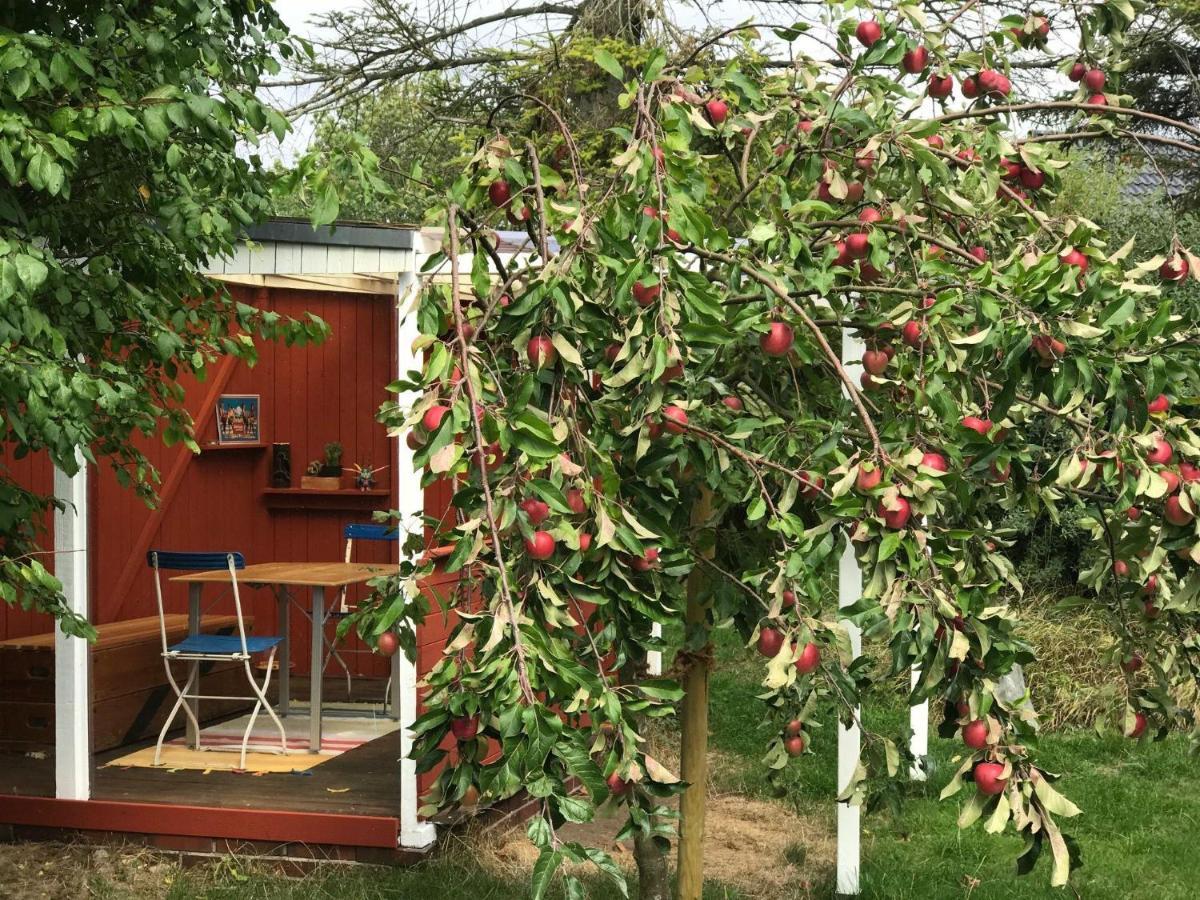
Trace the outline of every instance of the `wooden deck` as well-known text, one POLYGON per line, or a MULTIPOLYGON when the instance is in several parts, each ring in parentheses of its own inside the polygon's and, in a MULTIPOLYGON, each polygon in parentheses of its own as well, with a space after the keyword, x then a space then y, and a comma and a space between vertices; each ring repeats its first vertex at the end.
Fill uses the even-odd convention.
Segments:
MULTIPOLYGON (((105 768, 105 764, 151 742, 129 745, 93 756, 92 799, 238 809, 254 809, 396 817, 400 814, 400 732, 394 731, 300 773, 272 773, 257 775, 225 771, 161 770, 145 768, 105 768)), ((15 753, 0 754, 0 795, 54 797, 54 761, 49 753, 42 760, 15 753)), ((375 701, 382 698, 382 682, 355 680, 356 699, 375 701)), ((325 686, 334 703, 345 694, 344 681, 327 677, 325 686)), ((307 696, 307 678, 297 677, 295 697, 307 696)))

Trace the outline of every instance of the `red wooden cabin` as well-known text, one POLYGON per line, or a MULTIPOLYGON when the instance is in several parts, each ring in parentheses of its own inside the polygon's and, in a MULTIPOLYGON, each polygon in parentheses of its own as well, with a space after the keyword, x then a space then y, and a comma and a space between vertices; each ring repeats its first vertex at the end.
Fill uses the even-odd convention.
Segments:
MULTIPOLYGON (((152 743, 172 696, 164 689, 152 575, 145 562, 147 549, 242 551, 248 562, 342 560, 345 524, 370 521, 374 509, 417 510, 422 495, 409 450, 375 421, 389 382, 417 365, 411 347, 415 329, 397 310, 416 276, 426 239, 411 229, 353 224, 316 232, 306 224, 278 219, 251 233, 254 244, 212 267, 240 300, 289 315, 316 313, 332 327, 332 337, 320 346, 264 345, 253 369, 231 358, 218 364, 206 382, 187 385, 187 404, 204 451, 198 455, 148 440, 144 448, 161 473, 160 505, 149 510, 101 464, 69 480, 42 458, 0 458, 0 464, 26 484, 73 499, 74 509, 47 524, 57 550, 55 568, 73 605, 101 629, 97 646, 56 634, 51 620, 0 603, 0 827, 35 836, 45 829, 138 835, 164 846, 188 850, 241 850, 372 859, 430 846, 435 828, 417 817, 418 795, 429 784, 405 761, 405 728, 418 714, 417 681, 438 656, 447 630, 437 611, 418 630, 421 652, 415 667, 398 656, 391 662, 351 639, 343 656, 354 676, 349 699, 340 667, 325 670, 327 699, 364 701, 381 718, 395 712, 398 726, 302 772, 247 773, 123 765, 136 749, 152 743), (360 493, 347 479, 339 490, 302 490, 299 475, 331 440, 344 445, 344 465, 361 462, 380 467, 377 488, 360 493), (216 401, 223 394, 259 395, 260 439, 236 446, 217 444, 216 401), (272 443, 290 444, 292 473, 290 487, 271 487, 272 443), (399 691, 385 707, 382 697, 394 664, 399 691)), ((279 624, 277 603, 264 591, 243 591, 258 632, 272 634, 279 624)), ((290 659, 293 698, 305 699, 310 657, 294 650, 290 659)), ((387 562, 398 550, 391 544, 356 546, 356 561, 387 562)), ((302 615, 291 616, 291 647, 308 648, 311 626, 302 615)), ((448 504, 445 490, 432 489, 424 494, 425 512, 439 514, 448 504)), ((178 614, 187 608, 183 585, 168 587, 168 607, 178 614)), ((212 700, 204 711, 217 718, 244 712, 212 700)), ((454 576, 442 576, 425 585, 428 591, 452 588, 454 576)), ((225 675, 216 667, 204 677, 219 685, 225 675)))

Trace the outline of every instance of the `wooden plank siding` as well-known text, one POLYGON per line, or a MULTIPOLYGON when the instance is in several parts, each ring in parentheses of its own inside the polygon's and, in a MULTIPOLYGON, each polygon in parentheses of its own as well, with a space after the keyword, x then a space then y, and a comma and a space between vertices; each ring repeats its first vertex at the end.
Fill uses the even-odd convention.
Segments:
MULTIPOLYGON (((243 552, 248 562, 341 560, 344 553, 343 526, 352 521, 370 521, 369 511, 334 508, 296 510, 268 508, 261 493, 270 476, 270 448, 206 451, 195 457, 180 448, 166 448, 157 440, 145 440, 143 449, 166 479, 178 460, 183 469, 157 515, 121 485, 103 464, 94 470, 96 520, 91 550, 95 623, 155 615, 153 578, 143 561, 148 546, 181 550, 232 549, 243 552)), ((375 416, 389 396, 384 388, 395 377, 394 302, 393 296, 233 287, 235 297, 293 317, 312 312, 330 324, 332 335, 323 345, 298 347, 262 342, 258 364, 252 367, 237 361, 220 392, 260 394, 262 442, 291 443, 293 486, 297 486, 307 462, 320 456, 328 441, 343 443, 345 467, 359 461, 389 467, 378 473, 379 487, 393 489, 377 506, 390 509, 395 504, 393 444, 375 416)), ((216 439, 216 425, 209 409, 214 377, 209 384, 188 384, 186 404, 191 415, 204 426, 197 435, 201 444, 216 439)), ((0 639, 49 631, 50 620, 0 604, 0 639)), ((45 460, 0 459, 23 482, 49 493, 53 471, 45 460)), ((244 591, 248 614, 254 616, 260 633, 275 633, 278 613, 269 591, 244 591)), ((309 624, 302 615, 292 611, 293 672, 308 673, 309 624)), ((342 654, 356 674, 385 678, 388 662, 369 653, 342 654)), ((357 542, 355 561, 388 562, 394 550, 393 544, 357 542)), ((164 589, 170 611, 186 610, 186 588, 171 584, 164 589)), ((228 613, 233 605, 227 596, 213 607, 219 591, 207 591, 206 612, 228 613)), ((350 588, 351 602, 366 589, 350 588)), ((351 638, 349 650, 367 649, 351 638)), ((330 590, 327 603, 335 602, 336 592, 330 590)), ((444 504, 443 494, 429 497, 444 504)))

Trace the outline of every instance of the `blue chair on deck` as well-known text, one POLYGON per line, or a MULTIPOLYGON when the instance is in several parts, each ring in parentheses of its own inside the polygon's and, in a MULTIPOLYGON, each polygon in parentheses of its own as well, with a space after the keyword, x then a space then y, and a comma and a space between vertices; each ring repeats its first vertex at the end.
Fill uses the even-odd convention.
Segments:
MULTIPOLYGON (((399 539, 399 531, 390 525, 371 523, 352 523, 345 526, 343 534, 346 542, 344 560, 347 564, 353 561, 353 548, 355 540, 396 543, 399 539)), ((343 588, 336 603, 331 604, 327 614, 326 623, 348 616, 353 612, 347 602, 347 588, 343 588)), ((345 673, 347 684, 347 697, 351 691, 351 675, 348 665, 338 651, 336 634, 329 642, 330 649, 324 661, 322 673, 330 661, 336 659, 345 673)), ((387 700, 385 691, 385 705, 387 700)))
POLYGON ((149 550, 146 561, 154 571, 157 608, 159 617, 163 659, 169 684, 178 697, 160 732, 155 749, 154 764, 159 766, 163 742, 180 708, 184 709, 197 736, 197 749, 220 749, 199 746, 200 725, 197 716, 187 701, 206 699, 233 699, 254 700, 255 704, 241 743, 240 768, 245 768, 247 745, 259 712, 265 708, 279 730, 281 754, 287 752, 286 731, 266 697, 276 649, 284 638, 276 636, 247 636, 237 580, 237 571, 245 568, 244 556, 236 552, 177 552, 149 550), (191 634, 179 643, 168 645, 161 577, 162 570, 197 572, 228 569, 236 613, 237 635, 191 634), (253 696, 232 697, 199 694, 199 663, 218 660, 242 662, 253 696), (261 686, 255 679, 250 663, 252 656, 264 653, 269 654, 261 686), (171 664, 175 660, 192 662, 188 678, 181 689, 173 674, 171 664))

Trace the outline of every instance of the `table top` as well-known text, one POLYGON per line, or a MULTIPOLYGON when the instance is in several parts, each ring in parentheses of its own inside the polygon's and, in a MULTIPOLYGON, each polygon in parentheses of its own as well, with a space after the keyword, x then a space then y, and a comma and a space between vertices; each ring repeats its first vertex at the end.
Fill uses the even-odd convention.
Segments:
MULTIPOLYGON (((364 582, 383 575, 399 573, 399 564, 350 563, 340 562, 274 562, 249 565, 236 573, 240 584, 268 584, 292 586, 336 588, 364 582)), ((187 583, 229 583, 229 570, 223 569, 185 574, 173 577, 169 581, 187 583)))

